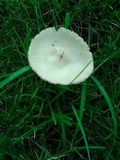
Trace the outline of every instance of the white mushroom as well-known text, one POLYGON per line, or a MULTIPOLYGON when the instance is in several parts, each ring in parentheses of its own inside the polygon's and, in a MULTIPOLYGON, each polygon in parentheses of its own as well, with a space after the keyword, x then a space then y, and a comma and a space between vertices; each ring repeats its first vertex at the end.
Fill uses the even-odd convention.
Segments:
POLYGON ((89 50, 89 48, 87 44, 79 35, 72 31, 68 29, 61 27, 56 31, 55 27, 51 27, 42 31, 37 35, 35 36, 30 45, 28 53, 28 60, 31 67, 37 74, 39 76, 43 79, 51 83, 64 85, 80 83, 89 77, 93 70, 93 59, 92 54, 89 50))

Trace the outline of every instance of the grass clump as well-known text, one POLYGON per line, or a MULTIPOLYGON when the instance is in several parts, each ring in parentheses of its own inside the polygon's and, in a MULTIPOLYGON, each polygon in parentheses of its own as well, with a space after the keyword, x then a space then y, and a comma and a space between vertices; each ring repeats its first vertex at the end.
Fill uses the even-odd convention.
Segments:
POLYGON ((92 1, 88 0, 80 1, 62 1, 55 0, 49 1, 27 0, 29 1, 21 0, 2 0, 0 3, 0 33, 0 58, 0 80, 0 90, 1 88, 0 97, 0 159, 7 160, 7 159, 18 160, 50 160, 54 159, 67 160, 79 159, 90 160, 119 160, 120 154, 120 133, 117 132, 120 125, 119 115, 120 111, 119 107, 120 105, 120 50, 119 46, 120 38, 119 28, 120 30, 120 3, 116 0, 107 0, 103 1, 99 0, 92 1), (31 39, 41 30, 51 26, 57 27, 64 26, 76 32, 84 38, 90 46, 91 51, 93 54, 95 65, 95 69, 93 74, 87 81, 80 84, 67 86, 52 85, 42 80, 32 71, 28 65, 27 54, 31 39))

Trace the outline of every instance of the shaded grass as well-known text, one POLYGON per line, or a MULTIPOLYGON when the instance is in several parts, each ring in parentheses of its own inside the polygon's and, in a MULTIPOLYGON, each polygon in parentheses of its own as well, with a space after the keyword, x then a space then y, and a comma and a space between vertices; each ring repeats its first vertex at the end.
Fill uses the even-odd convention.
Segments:
POLYGON ((83 138, 85 143, 88 156, 88 159, 90 160, 91 158, 90 157, 90 153, 87 140, 86 135, 83 128, 81 121, 78 115, 77 116, 77 112, 74 106, 72 106, 72 108, 78 123, 78 125, 80 128, 83 138))
POLYGON ((1 82, 0 83, 0 88, 2 88, 11 81, 19 76, 24 73, 28 71, 29 69, 30 71, 30 67, 29 66, 25 66, 27 67, 24 67, 15 72, 11 74, 9 75, 11 76, 9 76, 1 82))
POLYGON ((120 5, 117 0, 107 0, 103 1, 99 0, 93 1, 88 0, 80 1, 56 1, 58 0, 47 1, 28 0, 28 1, 21 0, 13 1, 15 0, 5 1, 6 0, 0 2, 0 27, 1 31, 0 46, 0 71, 1 85, 0 102, 0 159, 7 159, 27 160, 32 159, 40 160, 57 159, 89 159, 102 159, 119 160, 120 150, 120 135, 117 131, 117 122, 119 129, 120 125, 119 115, 120 113, 120 66, 119 62, 120 56, 120 47, 119 49, 120 35, 119 31, 120 25, 120 8, 119 10, 120 5), (28 67, 27 54, 28 49, 31 39, 41 30, 54 25, 56 28, 63 26, 75 31, 87 41, 93 54, 95 65, 94 75, 85 82, 77 85, 62 86, 49 84, 43 81, 28 67))
MULTIPOLYGON (((117 121, 115 113, 114 108, 109 97, 103 87, 97 79, 93 76, 91 76, 92 79, 96 84, 104 96, 109 108, 109 109, 111 112, 112 117, 114 126, 113 132, 114 133, 110 134, 110 138, 112 134, 114 135, 113 139, 113 143, 110 150, 109 154, 108 156, 107 154, 107 159, 109 159, 109 155, 110 157, 112 151, 115 144, 116 139, 117 135, 117 129, 118 131, 117 126, 117 121)), ((107 139, 109 137, 108 135, 107 139)))

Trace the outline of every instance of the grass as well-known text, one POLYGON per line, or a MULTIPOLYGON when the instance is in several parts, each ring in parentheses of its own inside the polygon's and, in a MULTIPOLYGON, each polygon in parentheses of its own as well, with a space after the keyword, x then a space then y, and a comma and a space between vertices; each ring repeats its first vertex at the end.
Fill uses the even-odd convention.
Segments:
POLYGON ((117 0, 97 0, 93 1, 87 0, 62 1, 54 0, 50 1, 26 0, 1 0, 0 5, 0 79, 0 160, 52 160, 56 159, 61 160, 77 160, 81 159, 86 160, 120 160, 120 135, 119 131, 120 123, 120 50, 119 44, 120 40, 120 2, 117 0), (53 26, 59 29, 60 25, 75 31, 87 41, 93 54, 95 67, 93 74, 84 82, 76 85, 63 86, 50 84, 40 79, 31 69, 28 65, 27 54, 30 42, 33 37, 43 29, 53 26))

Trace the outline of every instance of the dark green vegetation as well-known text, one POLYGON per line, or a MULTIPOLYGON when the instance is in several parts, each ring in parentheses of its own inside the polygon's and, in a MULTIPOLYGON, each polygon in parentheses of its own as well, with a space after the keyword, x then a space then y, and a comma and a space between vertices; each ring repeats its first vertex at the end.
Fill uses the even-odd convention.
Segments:
POLYGON ((62 0, 58 2, 57 0, 1 0, 0 3, 0 86, 1 90, 0 97, 0 160, 51 160, 55 159, 62 160, 120 160, 120 134, 119 130, 120 126, 120 2, 116 0, 62 0), (51 26, 57 26, 55 27, 65 26, 81 35, 89 45, 94 58, 95 68, 93 75, 88 78, 86 82, 76 85, 66 86, 52 85, 42 80, 32 71, 28 65, 27 54, 28 48, 31 40, 39 31, 51 26))

